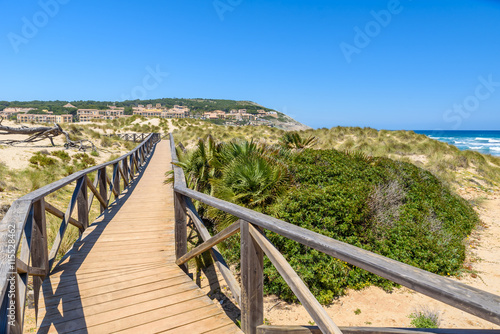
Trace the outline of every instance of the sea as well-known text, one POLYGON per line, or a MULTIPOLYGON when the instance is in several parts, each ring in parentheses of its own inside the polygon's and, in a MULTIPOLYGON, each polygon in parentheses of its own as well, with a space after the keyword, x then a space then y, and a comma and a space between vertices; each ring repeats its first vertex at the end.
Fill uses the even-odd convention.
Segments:
POLYGON ((448 143, 457 147, 461 150, 473 150, 484 154, 488 154, 496 156, 500 156, 500 130, 416 130, 413 132, 426 135, 431 138, 448 143))

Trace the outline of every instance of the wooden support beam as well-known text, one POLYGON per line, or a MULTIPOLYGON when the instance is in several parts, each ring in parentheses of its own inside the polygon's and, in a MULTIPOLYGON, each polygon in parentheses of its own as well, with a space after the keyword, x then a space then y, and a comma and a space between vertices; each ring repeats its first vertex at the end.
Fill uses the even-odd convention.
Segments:
POLYGON ((113 167, 113 174, 112 178, 113 188, 113 192, 115 196, 115 200, 117 200, 119 195, 121 191, 120 186, 120 178, 119 167, 119 163, 115 163, 113 167))
MULTIPOLYGON (((63 219, 65 215, 63 212, 56 208, 54 206, 47 202, 45 202, 45 210, 48 212, 61 219, 63 219)), ((69 219, 69 223, 76 227, 80 229, 80 230, 83 229, 83 225, 78 221, 71 217, 69 219)))
MULTIPOLYGON (((128 184, 129 184, 127 179, 122 167, 119 165, 118 164, 118 168, 120 175, 121 175, 124 182, 124 187, 128 186, 128 184)), ((123 164, 123 161, 122 162, 123 164)))
POLYGON ((176 260, 176 265, 181 265, 185 263, 191 259, 207 251, 222 241, 230 237, 235 234, 239 231, 240 225, 239 220, 228 227, 200 245, 191 250, 190 252, 182 256, 176 260))
POLYGON ((45 277, 46 275, 46 268, 44 267, 39 267, 29 266, 24 262, 19 259, 16 259, 16 269, 18 274, 28 274, 34 276, 41 277, 45 277))
POLYGON ((72 212, 77 202, 77 197, 80 192, 84 182, 84 178, 83 177, 78 180, 74 191, 68 207, 58 232, 55 239, 51 250, 49 256, 49 269, 51 268, 54 262, 58 252, 68 225, 72 212))
POLYGON ((108 205, 111 198, 111 194, 113 194, 117 199, 118 195, 119 195, 114 187, 114 179, 115 171, 113 171, 113 175, 111 179, 109 178, 107 174, 106 175, 106 179, 107 183, 109 186, 109 193, 110 195, 108 199, 108 205))
POLYGON ((82 186, 78 194, 77 201, 77 205, 78 219, 82 227, 80 230, 80 235, 84 232, 89 225, 89 213, 88 202, 87 179, 88 179, 85 175, 82 179, 82 186))
MULTIPOLYGON (((175 223, 175 249, 176 259, 180 259, 184 255, 187 253, 187 223, 186 206, 184 198, 181 194, 174 193, 174 201, 175 223)), ((182 269, 187 272, 187 266, 181 265, 182 269)))
POLYGON ((129 175, 128 158, 124 158, 122 161, 122 166, 123 170, 122 174, 124 181, 127 187, 129 184, 129 175))
MULTIPOLYGON (((99 182, 99 173, 96 177, 96 180, 95 180, 93 185, 87 175, 87 185, 91 191, 93 196, 94 195, 97 198, 101 205, 102 206, 105 208, 107 208, 107 204, 106 202, 97 189, 97 186, 99 182)), ((91 203, 92 204, 90 200, 89 202, 89 210, 90 208, 91 203)))
POLYGON ((241 301, 241 328, 245 334, 257 334, 257 326, 262 324, 264 319, 263 312, 263 252, 250 234, 250 224, 242 219, 240 222, 241 248, 241 288, 242 292, 241 301))
MULTIPOLYGON (((216 246, 215 246, 209 250, 218 269, 232 293, 238 305, 241 305, 241 289, 238 282, 234 276, 226 262, 216 246)), ((209 232, 203 223, 197 212, 195 207, 190 198, 185 197, 187 212, 196 228, 196 229, 203 240, 206 241, 212 237, 209 232)))
POLYGON ((96 177, 99 181, 99 193, 102 199, 104 200, 105 204, 101 201, 100 211, 101 213, 106 209, 108 208, 108 198, 106 182, 107 178, 106 167, 102 167, 104 168, 99 169, 96 177))
POLYGON ((35 276, 32 278, 33 284, 34 299, 35 309, 35 315, 37 315, 39 306, 38 303, 41 286, 46 275, 48 275, 49 269, 48 255, 47 234, 46 224, 45 203, 43 198, 33 203, 33 237, 31 247, 31 265, 34 267, 29 269, 29 274, 35 276))
POLYGON ((308 288, 283 256, 261 232, 254 227, 255 226, 249 225, 249 232, 253 239, 265 253, 288 285, 300 301, 306 310, 319 327, 324 334, 343 334, 308 288))

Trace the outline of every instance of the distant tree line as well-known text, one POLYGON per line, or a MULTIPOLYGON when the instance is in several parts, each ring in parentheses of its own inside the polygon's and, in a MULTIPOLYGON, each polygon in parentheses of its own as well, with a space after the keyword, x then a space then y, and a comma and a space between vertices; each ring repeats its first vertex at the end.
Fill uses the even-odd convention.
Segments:
POLYGON ((108 106, 113 105, 117 107, 124 107, 126 116, 132 114, 132 107, 139 105, 143 105, 152 104, 154 108, 158 102, 164 107, 171 108, 175 105, 187 106, 193 113, 198 114, 218 110, 228 112, 233 109, 246 109, 248 113, 256 114, 258 110, 275 111, 272 109, 263 107, 255 103, 248 101, 241 101, 218 99, 192 99, 170 98, 163 98, 159 99, 139 100, 129 100, 120 102, 102 101, 71 101, 70 103, 77 108, 63 108, 69 102, 65 101, 41 101, 37 100, 33 101, 0 101, 0 111, 8 107, 37 108, 29 113, 41 113, 45 110, 53 111, 56 114, 72 114, 76 116, 77 109, 96 109, 103 110, 108 109, 108 106))

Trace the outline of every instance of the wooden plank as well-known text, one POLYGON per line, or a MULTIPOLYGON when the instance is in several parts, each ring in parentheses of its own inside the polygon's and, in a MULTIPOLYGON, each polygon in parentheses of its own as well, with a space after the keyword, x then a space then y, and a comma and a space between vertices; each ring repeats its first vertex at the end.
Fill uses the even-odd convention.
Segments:
POLYGON ((193 258, 207 251, 217 244, 221 242, 235 234, 239 231, 240 225, 239 221, 237 221, 216 235, 201 244, 193 249, 188 253, 180 257, 176 262, 177 265, 181 265, 193 258))
POLYGON ((46 316, 58 315, 64 312, 64 318, 59 319, 58 322, 69 321, 77 318, 84 309, 86 316, 97 315, 107 312, 120 309, 126 306, 131 306, 158 299, 167 299, 171 296, 183 293, 188 296, 193 294, 193 290, 197 289, 193 282, 177 277, 171 281, 168 286, 164 284, 156 287, 152 285, 145 289, 139 293, 133 294, 128 293, 121 298, 117 298, 116 294, 112 299, 106 300, 101 299, 98 303, 96 298, 93 299, 75 300, 71 302, 64 302, 64 304, 54 304, 52 308, 46 309, 46 316), (92 305, 88 302, 92 300, 92 305))
POLYGON ((261 232, 251 225, 249 227, 249 232, 253 239, 265 253, 288 285, 300 301, 313 320, 316 322, 323 333, 342 334, 341 330, 337 326, 330 317, 294 270, 283 256, 261 232))
MULTIPOLYGON (((162 186, 165 170, 159 166, 167 166, 163 160, 157 161, 157 153, 165 159, 169 154, 156 149, 151 164, 141 170, 143 174, 126 201, 115 203, 93 224, 88 228, 74 247, 53 270, 51 275, 44 283, 44 298, 40 303, 41 316, 38 323, 43 325, 39 332, 107 333, 119 331, 140 332, 151 332, 153 328, 159 332, 169 329, 176 330, 184 326, 187 332, 200 332, 223 328, 225 333, 233 324, 175 263, 175 213, 172 205, 174 201, 171 189, 162 186), (150 206, 144 203, 155 203, 150 206)), ((151 144, 146 152, 151 152, 151 144)))
POLYGON ((241 288, 242 292, 241 297, 241 327, 244 333, 249 334, 256 334, 257 326, 261 325, 264 319, 263 314, 263 253, 259 246, 253 239, 250 234, 250 227, 248 222, 241 220, 240 223, 241 247, 241 288))
POLYGON ((98 173, 96 177, 97 177, 99 181, 99 193, 101 197, 105 202, 106 203, 101 203, 100 207, 100 211, 102 214, 106 208, 107 210, 108 206, 108 200, 109 202, 106 183, 107 177, 106 169, 105 167, 103 168, 98 170, 98 173))
POLYGON ((495 295, 481 290, 394 260, 382 256, 342 242, 286 222, 263 214, 207 195, 175 184, 174 191, 231 214, 241 219, 249 221, 258 226, 276 233, 346 262, 354 265, 435 299, 496 324, 500 325, 500 296, 495 295))
MULTIPOLYGON (((47 202, 45 202, 45 210, 55 216, 61 219, 63 219, 65 215, 64 213, 49 203, 47 202)), ((76 227, 80 229, 83 229, 83 225, 78 221, 71 217, 69 219, 69 223, 76 227)))

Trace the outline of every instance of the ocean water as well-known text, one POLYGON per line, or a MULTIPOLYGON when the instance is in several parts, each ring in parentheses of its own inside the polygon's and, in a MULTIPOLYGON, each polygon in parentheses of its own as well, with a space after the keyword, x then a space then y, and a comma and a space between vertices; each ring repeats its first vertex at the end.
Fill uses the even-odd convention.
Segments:
POLYGON ((415 133, 424 134, 431 138, 451 144, 457 147, 461 150, 472 150, 491 155, 500 156, 500 130, 465 130, 461 131, 455 130, 441 130, 437 131, 427 130, 416 130, 415 133))

